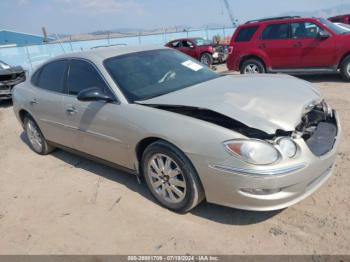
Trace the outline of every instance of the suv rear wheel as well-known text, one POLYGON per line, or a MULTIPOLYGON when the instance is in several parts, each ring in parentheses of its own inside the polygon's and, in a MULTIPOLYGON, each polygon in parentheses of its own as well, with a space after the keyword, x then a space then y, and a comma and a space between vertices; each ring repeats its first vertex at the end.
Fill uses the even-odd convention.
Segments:
POLYGON ((349 56, 345 58, 340 67, 340 71, 342 76, 344 79, 345 80, 350 82, 350 56, 349 56))
POLYGON ((241 71, 240 69, 241 74, 258 74, 265 73, 265 68, 263 64, 259 60, 255 59, 249 59, 245 61, 244 61, 241 67, 241 71))

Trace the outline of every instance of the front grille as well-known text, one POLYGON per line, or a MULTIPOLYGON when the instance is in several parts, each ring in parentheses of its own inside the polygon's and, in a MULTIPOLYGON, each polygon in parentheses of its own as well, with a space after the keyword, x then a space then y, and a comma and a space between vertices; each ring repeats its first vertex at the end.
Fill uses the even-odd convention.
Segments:
POLYGON ((316 130, 314 132, 306 141, 306 143, 311 151, 317 156, 321 156, 324 155, 333 149, 336 140, 337 132, 337 128, 336 124, 328 122, 320 122, 317 126, 316 130))
POLYGON ((3 90, 1 91, 5 90, 9 90, 11 89, 7 86, 5 85, 1 85, 0 83, 0 90, 3 90))

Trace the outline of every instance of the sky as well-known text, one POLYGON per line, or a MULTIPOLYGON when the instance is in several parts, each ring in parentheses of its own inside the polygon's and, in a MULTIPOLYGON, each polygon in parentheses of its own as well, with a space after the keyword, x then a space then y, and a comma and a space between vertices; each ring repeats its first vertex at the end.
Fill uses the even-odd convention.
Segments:
MULTIPOLYGON (((41 28, 45 26, 49 34, 55 33, 66 34, 72 34, 92 32, 100 30, 112 30, 120 28, 138 28, 147 29, 167 27, 178 25, 197 27, 210 24, 230 25, 227 13, 222 4, 222 0, 0 0, 0 29, 7 29, 36 34, 41 34, 41 28)), ((303 12, 329 8, 343 4, 350 5, 350 0, 295 0, 291 1, 281 0, 242 0, 228 0, 234 15, 241 22, 252 19, 277 15, 292 11, 303 12)))

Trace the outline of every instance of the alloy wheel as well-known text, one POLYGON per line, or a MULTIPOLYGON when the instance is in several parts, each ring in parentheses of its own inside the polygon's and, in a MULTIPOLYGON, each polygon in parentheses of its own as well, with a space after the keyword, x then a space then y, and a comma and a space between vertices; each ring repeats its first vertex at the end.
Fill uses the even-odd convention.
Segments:
POLYGON ((205 54, 206 55, 202 55, 201 59, 201 63, 206 64, 204 65, 210 66, 210 60, 209 56, 205 54))
POLYGON ((244 70, 244 73, 247 74, 256 74, 260 73, 258 66, 254 64, 250 64, 246 66, 244 70))
POLYGON ((34 121, 29 120, 27 123, 27 127, 26 127, 28 138, 30 142, 33 147, 37 152, 41 152, 43 147, 43 143, 42 138, 38 130, 33 122, 34 121))
POLYGON ((186 196, 186 183, 185 178, 181 170, 176 163, 172 158, 166 155, 162 154, 155 154, 149 161, 147 167, 147 174, 151 183, 152 188, 155 193, 163 199, 168 202, 173 204, 182 202, 186 196))

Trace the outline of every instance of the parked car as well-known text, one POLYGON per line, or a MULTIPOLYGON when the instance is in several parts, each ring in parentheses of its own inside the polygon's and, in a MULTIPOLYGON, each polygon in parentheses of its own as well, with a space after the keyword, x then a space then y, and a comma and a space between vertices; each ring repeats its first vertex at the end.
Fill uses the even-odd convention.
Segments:
POLYGON ((234 34, 230 44, 230 54, 227 61, 227 65, 230 70, 240 71, 242 74, 253 73, 270 73, 281 72, 294 74, 317 73, 335 73, 340 72, 345 80, 350 81, 350 36, 349 31, 341 28, 328 20, 321 18, 280 17, 247 22, 239 27, 234 34))
POLYGON ((350 25, 349 24, 339 23, 333 23, 345 30, 350 31, 350 25))
POLYGON ((309 83, 287 75, 260 75, 248 76, 220 75, 190 57, 169 48, 113 47, 65 55, 50 61, 40 67, 28 81, 15 87, 13 97, 15 114, 25 131, 31 148, 38 154, 45 155, 58 147, 78 153, 123 169, 144 179, 149 190, 158 202, 171 210, 184 212, 192 209, 205 198, 209 202, 236 208, 261 211, 282 209, 300 201, 314 192, 331 176, 339 142, 340 132, 337 114, 322 98, 318 89, 309 83))
POLYGON ((25 72, 22 67, 16 66, 18 67, 12 67, 2 61, 0 61, 0 99, 7 99, 11 98, 11 95, 13 87, 18 84, 25 81, 26 75, 25 77, 25 72))
POLYGON ((208 66, 212 65, 214 61, 215 60, 219 61, 220 57, 224 57, 224 54, 219 55, 219 54, 215 49, 211 43, 211 42, 206 40, 202 38, 186 38, 184 39, 180 39, 174 40, 166 44, 166 47, 169 47, 175 49, 184 53, 198 60, 204 64, 208 66))
POLYGON ((350 24, 350 14, 346 14, 348 15, 342 15, 331 17, 329 19, 330 21, 340 23, 350 24))

